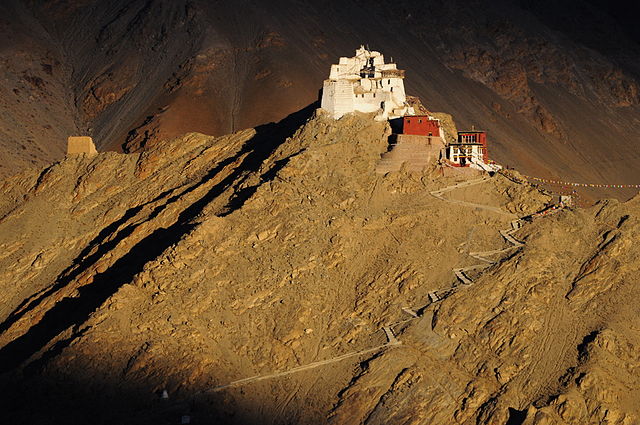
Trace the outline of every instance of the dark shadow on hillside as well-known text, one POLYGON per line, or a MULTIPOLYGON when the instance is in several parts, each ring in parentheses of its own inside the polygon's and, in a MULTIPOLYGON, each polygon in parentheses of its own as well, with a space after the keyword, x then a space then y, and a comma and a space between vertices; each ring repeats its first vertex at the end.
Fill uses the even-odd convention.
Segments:
POLYGON ((526 410, 518 410, 510 407, 508 410, 509 413, 509 417, 506 423, 506 425, 521 425, 524 421, 526 418, 527 414, 526 410))
MULTIPOLYGON (((276 124, 268 124, 257 128, 260 130, 252 140, 255 144, 254 152, 258 161, 248 158, 247 166, 253 171, 257 171, 265 159, 288 137, 292 136, 301 125, 308 120, 319 106, 318 101, 301 110, 291 115, 285 119, 276 124)), ((263 171, 259 179, 259 183, 245 187, 245 183, 251 174, 247 173, 234 184, 234 194, 230 200, 221 216, 225 216, 241 208, 244 204, 255 192, 259 186, 274 179, 278 171, 282 169, 287 163, 290 157, 288 157, 277 161, 269 168, 263 171)), ((290 156, 298 155, 298 151, 290 156)))
MULTIPOLYGON (((160 212, 186 194, 204 185, 227 165, 244 156, 241 164, 222 180, 211 187, 205 195, 184 209, 173 224, 166 228, 159 228, 141 240, 104 272, 95 275, 92 283, 77 289, 76 296, 63 298, 47 311, 39 322, 35 324, 23 335, 15 339, 0 349, 0 373, 8 372, 20 366, 41 350, 60 333, 71 328, 73 335, 66 340, 59 341, 37 361, 25 371, 35 373, 69 344, 82 332, 81 326, 89 317, 98 308, 123 285, 132 281, 133 277, 142 270, 145 264, 157 258, 168 248, 177 242, 195 227, 194 219, 203 211, 204 207, 228 189, 240 185, 253 173, 258 171, 265 160, 312 115, 318 106, 314 103, 278 122, 256 127, 256 135, 248 141, 238 154, 223 161, 210 171, 202 180, 167 199, 165 203, 155 207, 148 217, 147 221, 157 216, 160 212)), ((119 242, 133 233, 140 223, 128 225, 111 237, 110 231, 115 232, 125 220, 136 215, 141 207, 134 207, 119 220, 110 225, 98 235, 99 243, 106 241, 95 253, 75 260, 76 266, 54 284, 54 288, 46 291, 46 295, 73 283, 79 273, 93 264, 119 242)), ((5 330, 47 297, 41 294, 20 309, 13 312, 2 326, 5 330)), ((255 189, 235 197, 223 213, 228 214, 241 207, 255 189)), ((271 169, 263 173, 262 178, 273 178, 274 174, 271 169)), ((89 246, 82 252, 88 254, 93 248, 89 246)), ((276 162, 275 167, 283 167, 283 162, 276 162)))
POLYGON ((404 119, 402 118, 396 118, 394 119, 390 119, 389 122, 390 128, 391 126, 392 133, 398 134, 402 134, 403 130, 404 119))
MULTIPOLYGON (((1 422, 16 425, 49 425, 53 424, 78 425, 112 425, 117 424, 140 425, 181 425, 183 416, 189 416, 190 424, 231 424, 254 425, 268 423, 277 424, 318 423, 318 412, 306 411, 304 405, 285 408, 275 401, 250 402, 240 393, 208 393, 203 389, 177 389, 169 383, 167 400, 161 397, 164 386, 151 376, 133 382, 125 377, 120 370, 115 370, 108 376, 95 377, 91 375, 95 370, 79 371, 72 367, 62 371, 20 379, 8 380, 6 374, 0 382, 0 389, 3 395, 3 408, 0 412, 1 422), (313 414, 315 421, 310 420, 313 414)), ((167 381, 171 381, 173 377, 167 376, 167 381)), ((247 388, 247 392, 257 389, 247 388)), ((149 371, 152 376, 156 371, 149 371)))
POLYGON ((394 133, 393 133, 387 137, 387 148, 386 152, 390 152, 396 146, 398 138, 398 135, 394 133))
POLYGON ((19 305, 0 325, 0 334, 8 329, 27 313, 35 308, 44 300, 58 290, 64 287, 73 280, 84 270, 89 266, 95 263, 104 253, 113 248, 120 241, 133 232, 135 226, 128 226, 116 234, 118 228, 134 217, 147 205, 158 201, 165 197, 172 190, 168 190, 151 201, 128 209, 123 216, 102 229, 99 233, 81 252, 69 267, 60 274, 55 284, 38 292, 22 301, 19 305), (109 240, 115 233, 115 237, 109 240), (95 247, 99 247, 92 253, 95 247))

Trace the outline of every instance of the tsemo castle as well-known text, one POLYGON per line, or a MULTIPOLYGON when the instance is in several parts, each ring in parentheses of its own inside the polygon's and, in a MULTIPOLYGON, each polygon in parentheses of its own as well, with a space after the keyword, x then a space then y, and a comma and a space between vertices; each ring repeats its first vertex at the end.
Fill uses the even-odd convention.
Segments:
POLYGON ((367 113, 378 112, 375 119, 382 120, 398 118, 413 113, 413 109, 407 105, 404 87, 404 71, 397 69, 396 63, 385 63, 383 55, 379 52, 368 50, 362 45, 351 58, 341 57, 338 64, 331 65, 329 78, 324 81, 321 102, 321 108, 328 111, 336 120, 347 113, 357 111, 367 113))
POLYGON ((416 115, 414 108, 407 103, 404 87, 404 71, 397 69, 396 63, 385 63, 383 54, 360 46, 353 58, 341 57, 338 64, 331 65, 329 78, 324 81, 321 102, 321 108, 326 111, 336 120, 351 112, 376 113, 375 119, 381 121, 388 120, 401 121, 402 130, 390 137, 390 150, 383 154, 376 170, 379 174, 398 170, 403 167, 411 171, 420 171, 433 162, 438 162, 443 168, 460 170, 469 169, 492 172, 502 168, 488 159, 486 132, 482 131, 461 131, 456 135, 450 135, 447 141, 440 121, 429 114, 416 115))

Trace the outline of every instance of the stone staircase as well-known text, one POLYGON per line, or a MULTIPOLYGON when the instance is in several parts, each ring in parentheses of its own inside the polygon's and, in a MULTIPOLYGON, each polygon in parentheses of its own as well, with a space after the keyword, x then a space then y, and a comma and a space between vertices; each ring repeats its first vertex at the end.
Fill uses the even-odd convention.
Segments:
POLYGON ((420 172, 429 165, 437 161, 440 157, 441 152, 444 148, 444 143, 440 137, 411 135, 402 135, 397 135, 396 142, 389 151, 383 154, 376 167, 376 173, 383 174, 400 170, 404 164, 406 170, 412 172, 420 172))

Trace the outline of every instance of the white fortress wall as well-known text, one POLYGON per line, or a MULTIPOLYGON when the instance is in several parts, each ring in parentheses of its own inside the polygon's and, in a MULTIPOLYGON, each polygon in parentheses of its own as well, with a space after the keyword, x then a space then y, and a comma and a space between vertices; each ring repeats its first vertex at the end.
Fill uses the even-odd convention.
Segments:
POLYGON ((323 84, 322 94, 321 101, 321 108, 333 115, 334 111, 335 84, 329 80, 325 80, 323 84))
POLYGON ((338 63, 331 66, 329 79, 324 83, 323 94, 321 101, 321 107, 329 112, 337 119, 346 113, 357 111, 367 113, 380 112, 376 119, 386 119, 399 117, 405 115, 408 111, 403 79, 404 71, 398 70, 395 63, 384 64, 384 55, 378 52, 370 51, 361 46, 352 58, 341 57, 338 63))
POLYGON ((370 112, 375 112, 381 109, 381 103, 387 100, 383 93, 367 92, 360 95, 355 95, 354 104, 354 110, 367 113, 370 112))
POLYGON ((353 83, 349 81, 343 80, 334 81, 326 80, 323 86, 323 94, 321 102, 321 108, 326 110, 337 119, 346 113, 353 112, 354 108, 353 83))

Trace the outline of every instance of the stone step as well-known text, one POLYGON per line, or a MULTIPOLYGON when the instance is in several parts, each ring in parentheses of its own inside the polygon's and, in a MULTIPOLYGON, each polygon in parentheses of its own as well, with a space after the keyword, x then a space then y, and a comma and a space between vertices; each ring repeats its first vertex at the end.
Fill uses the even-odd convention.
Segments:
POLYGON ((390 150, 382 155, 376 167, 376 172, 381 174, 400 170, 404 166, 406 170, 418 172, 421 171, 439 158, 442 147, 444 146, 439 138, 430 138, 426 136, 408 135, 398 135, 396 143, 391 145, 390 150))

